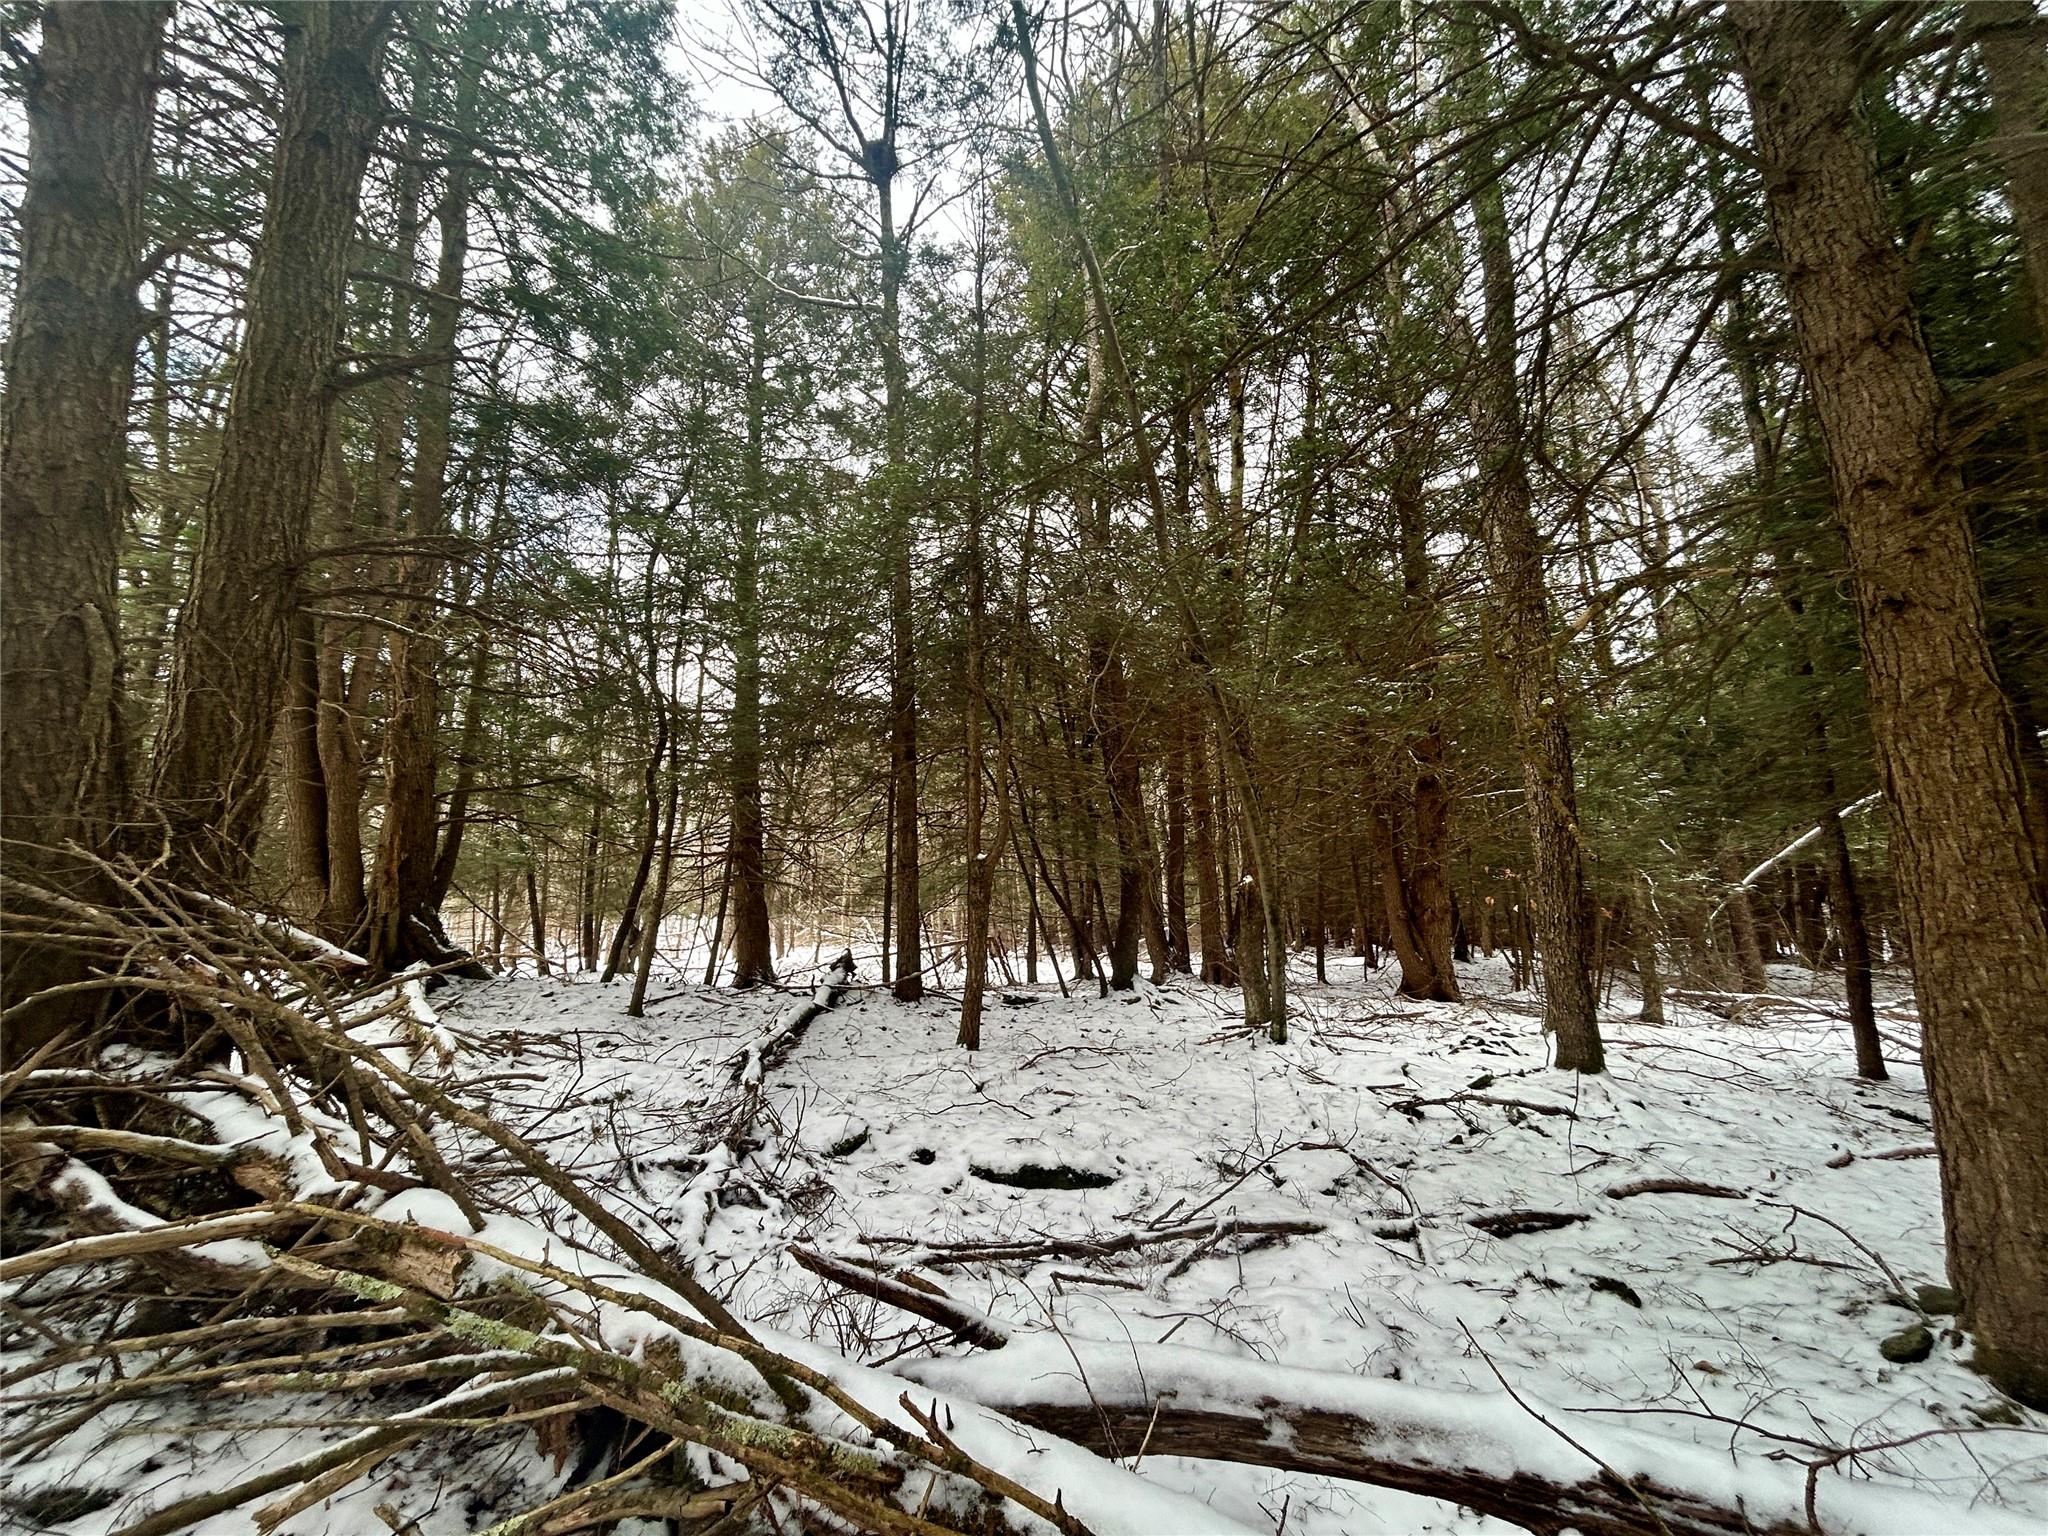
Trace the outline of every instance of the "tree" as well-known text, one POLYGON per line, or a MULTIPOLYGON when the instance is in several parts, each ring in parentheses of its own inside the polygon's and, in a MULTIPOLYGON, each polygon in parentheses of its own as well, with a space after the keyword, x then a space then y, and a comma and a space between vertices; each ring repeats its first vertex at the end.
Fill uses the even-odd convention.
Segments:
POLYGON ((2030 1112, 2048 1089, 2048 1038, 2039 1027, 2039 1000, 2048 994, 2048 935, 2013 723, 1992 662, 1963 483, 1949 455, 1943 396, 1908 288, 1908 269, 1854 115, 1860 81, 1852 14, 1838 3, 1783 6, 1738 1, 1727 8, 1745 82, 1771 221, 1849 555, 1864 665, 1930 1063, 1930 1088, 1942 1168, 1949 1265, 1985 1371, 2022 1401, 2048 1405, 2048 1148, 2030 1112))
POLYGON ((283 108, 260 241, 248 284, 246 328, 189 588, 174 637, 167 712, 155 749, 149 797, 175 868, 189 880, 233 891, 245 882, 263 810, 271 739, 282 699, 333 399, 350 252, 361 182, 384 110, 380 70, 393 7, 384 0, 296 1, 281 7, 287 40, 279 86, 283 108))
MULTIPOLYGON (((129 495, 126 447, 136 348, 144 318, 137 301, 160 57, 169 4, 45 7, 41 49, 27 69, 28 182, 20 213, 20 265, 6 353, 7 392, 0 406, 0 690, 7 698, 0 733, 0 832, 10 878, 67 897, 97 892, 92 866, 78 856, 106 850, 127 809, 126 744, 117 584, 129 495)), ((82 957, 34 931, 55 917, 32 893, 10 885, 5 903, 10 918, 0 939, 0 1005, 8 1006, 81 973, 82 957)), ((57 1021, 47 1010, 9 1030, 10 1044, 32 1048, 57 1021)))

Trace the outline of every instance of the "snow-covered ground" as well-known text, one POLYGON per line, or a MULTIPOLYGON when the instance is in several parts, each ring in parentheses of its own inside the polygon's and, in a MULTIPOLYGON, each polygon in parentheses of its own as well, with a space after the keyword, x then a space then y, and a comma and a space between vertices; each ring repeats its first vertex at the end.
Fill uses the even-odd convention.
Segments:
MULTIPOLYGON (((1023 1379, 1164 1340, 1234 1360, 1251 1399, 1283 1368, 1499 1396, 1503 1383, 1566 1433, 1636 1431, 1712 1452, 1731 1500, 1773 1451, 1912 1442, 1848 1458, 1816 1483, 1820 1518, 1884 1523, 1871 1497, 1910 1484, 1931 1500, 1896 1509, 1893 1527, 1961 1532, 2048 1526, 2048 1445, 2041 1416, 2017 1414, 1971 1371, 1939 1323, 1930 1359, 1891 1364, 1879 1344, 1919 1320, 1895 1292, 1943 1279, 1936 1162, 1870 1156, 1928 1142, 1927 1102, 1911 1049, 1896 1050, 1889 1084, 1856 1081, 1845 1027, 1805 972, 1779 970, 1773 986, 1808 1003, 1739 1010, 1735 1021, 1674 1005, 1668 1025, 1642 1025, 1620 990, 1605 1021, 1611 1074, 1581 1081, 1547 1071, 1534 998, 1507 994, 1504 964, 1465 967, 1467 1006, 1406 1004, 1391 997, 1392 975, 1332 957, 1327 986, 1297 966, 1293 1038, 1278 1047, 1235 1027, 1235 994, 1185 982, 1114 999, 1013 986, 992 997, 979 1054, 957 1050, 952 998, 906 1007, 867 987, 816 1019, 792 1055, 765 1075, 765 1108, 736 1156, 714 1123, 735 1104, 734 1059, 794 1015, 808 989, 741 996, 671 981, 639 1021, 624 1016, 625 987, 558 978, 458 984, 434 994, 433 1011, 466 1048, 452 1071, 659 1246, 676 1245, 740 1316, 868 1361, 970 1352, 930 1325, 827 1285, 790 1258, 790 1244, 892 1264, 942 1258, 941 1245, 1133 1234, 1218 1218, 1319 1224, 1312 1234, 1156 1244, 1105 1256, 925 1268, 955 1298, 1014 1332, 1065 1337, 1053 1349, 1012 1347, 1023 1379), (1496 1236, 1470 1219, 1531 1210, 1580 1218, 1552 1229, 1496 1236), (1647 1178, 1726 1186, 1743 1198, 1608 1191, 1647 1178), (1028 1169, 1068 1169, 1073 1189, 998 1182, 1028 1169)), ((1148 1455, 1138 1472, 1246 1529, 1298 1536, 1509 1529, 1448 1504, 1326 1478, 1148 1455)), ((378 1503, 415 1518, 420 1536, 484 1527, 548 1492, 547 1461, 515 1448, 456 1465, 427 1446, 282 1527, 289 1531, 379 1532, 378 1503)), ((101 1467, 135 1489, 224 1473, 217 1458, 282 1457, 298 1428, 232 1434, 207 1422, 250 1414, 198 1398, 190 1422, 103 1445, 101 1467)), ((577 1234, 581 1222, 510 1171, 483 1185, 545 1230, 577 1234)), ((58 1528, 83 1535, 121 1527, 125 1499, 58 1528)), ((1904 1042, 1917 1034, 1898 1008, 1885 1027, 1904 1042)), ((200 1529, 248 1532, 246 1512, 200 1529)))

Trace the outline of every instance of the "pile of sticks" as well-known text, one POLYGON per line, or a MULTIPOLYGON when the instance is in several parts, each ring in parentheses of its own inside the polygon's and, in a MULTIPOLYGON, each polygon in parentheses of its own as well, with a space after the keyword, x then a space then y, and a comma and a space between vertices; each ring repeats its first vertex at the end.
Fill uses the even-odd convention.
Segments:
POLYGON ((134 1512, 119 1536, 162 1536, 245 1505, 266 1532, 372 1474, 392 1457, 452 1431, 481 1445, 537 1432, 541 1450, 610 1470, 492 1525, 492 1536, 561 1536, 640 1515, 691 1530, 781 1528, 928 1533, 980 1530, 1003 1507, 1079 1536, 1086 1528, 1060 1505, 968 1455, 928 1410, 865 1402, 834 1378, 764 1343, 661 1242, 626 1220, 462 1089, 456 1063, 476 1047, 436 1019, 420 974, 378 977, 360 960, 280 923, 168 885, 132 868, 118 869, 123 905, 66 913, 112 963, 78 997, 105 1001, 0 1079, 9 1244, 0 1265, 11 1412, 0 1461, 85 1450, 138 1403, 298 1399, 297 1417, 362 1426, 246 1477, 134 1512), (540 1204, 574 1213, 534 1244, 528 1215, 540 1204), (470 1181, 464 1169, 486 1152, 498 1176, 470 1181), (396 1196, 406 1220, 378 1214, 396 1196))

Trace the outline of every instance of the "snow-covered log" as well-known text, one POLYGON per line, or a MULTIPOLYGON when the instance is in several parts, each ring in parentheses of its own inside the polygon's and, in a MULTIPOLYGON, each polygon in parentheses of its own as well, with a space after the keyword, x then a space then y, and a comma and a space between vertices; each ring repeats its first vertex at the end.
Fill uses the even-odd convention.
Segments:
MULTIPOLYGON (((1510 1392, 1456 1392, 1284 1366, 1172 1345, 1141 1345, 1036 1335, 1014 1336, 1001 1355, 922 1361, 896 1367, 927 1387, 983 1404, 1017 1421, 1108 1456, 1182 1456, 1342 1478, 1450 1501, 1546 1536, 1792 1536, 1909 1536, 1950 1527, 1953 1510, 1912 1488, 1829 1476, 1800 1463, 1719 1451, 1586 1420, 1510 1392)), ((2016 1517, 1981 1509, 1983 1534, 2027 1529, 2016 1517)))

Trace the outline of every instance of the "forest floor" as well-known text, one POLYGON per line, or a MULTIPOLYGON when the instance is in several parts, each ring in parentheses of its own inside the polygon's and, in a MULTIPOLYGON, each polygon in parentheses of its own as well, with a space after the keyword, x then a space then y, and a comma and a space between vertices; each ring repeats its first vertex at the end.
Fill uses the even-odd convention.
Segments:
MULTIPOLYGON (((1327 985, 1297 963, 1293 1039, 1278 1047, 1236 1028, 1235 994, 1186 982, 1105 1000, 1044 985, 993 992, 978 1055, 953 1046, 957 1002, 940 996, 913 1008, 857 987, 766 1074, 753 1132, 734 1149, 715 1129, 734 1103, 734 1056, 786 1024, 809 994, 660 986, 644 1020, 624 1017, 624 989, 559 978, 455 984, 433 996, 441 1021, 469 1043, 454 1073, 655 1242, 678 1245, 702 1278, 762 1327, 942 1386, 1003 1372, 1013 1396, 1095 1359, 1155 1342, 1227 1359, 1248 1400, 1334 1379, 1519 1396, 1533 1440, 1646 1433, 1721 1471, 1731 1501, 1773 1454, 1857 1447, 1814 1484, 1824 1525, 1954 1532, 2042 1529, 2048 1515, 2048 1418, 2016 1412, 1972 1372, 1937 1314, 1929 1358, 1893 1364, 1879 1345, 1920 1320, 1896 1294, 1943 1277, 1937 1164, 1930 1156, 1882 1157, 1930 1139, 1909 1000, 1895 984, 1882 993, 1895 1068, 1888 1084, 1858 1082, 1829 978, 1776 969, 1773 1003, 1739 1005, 1734 1019, 1674 1004, 1667 1025, 1643 1025, 1619 990, 1605 1022, 1611 1074, 1577 1081, 1547 1071, 1534 998, 1509 992, 1502 962, 1464 967, 1467 1005, 1415 1005, 1391 997, 1392 974, 1332 956, 1327 985), (940 1329, 824 1282, 791 1257, 790 1245, 920 1269, 1015 1342, 980 1356, 940 1329), (952 1263, 942 1245, 1152 1234, 1193 1223, 1195 1236, 1106 1253, 952 1263), (1724 1187, 1740 1197, 1609 1191, 1653 1177, 1724 1187), (1479 1229, 1471 1219, 1534 1211, 1570 1218, 1551 1230, 1479 1229), (1287 1235, 1230 1233, 1231 1220, 1314 1225, 1287 1235)), ((1510 1529, 1439 1501, 1332 1479, 1153 1455, 1137 1467, 1164 1502, 1149 1508, 1069 1480, 1066 1502, 1101 1532, 1208 1528, 1319 1536, 1510 1529)), ((97 1536, 166 1501, 342 1431, 304 1420, 268 1425, 250 1401, 195 1394, 181 1422, 147 1417, 7 1472, 16 1494, 85 1477, 124 1496, 55 1530, 97 1536)), ((524 1436, 472 1456, 422 1446, 286 1524, 286 1532, 379 1533, 378 1504, 421 1536, 480 1529, 547 1496, 567 1475, 524 1436)), ((581 1223, 472 1146, 470 1170, 512 1206, 484 1234, 505 1247, 542 1251, 581 1223)), ((460 1220, 423 1191, 384 1203, 382 1216, 460 1220)), ((1069 1462, 1045 1458, 1035 1484, 1049 1496, 1069 1462)), ((198 1529, 248 1532, 240 1512, 198 1529)))

